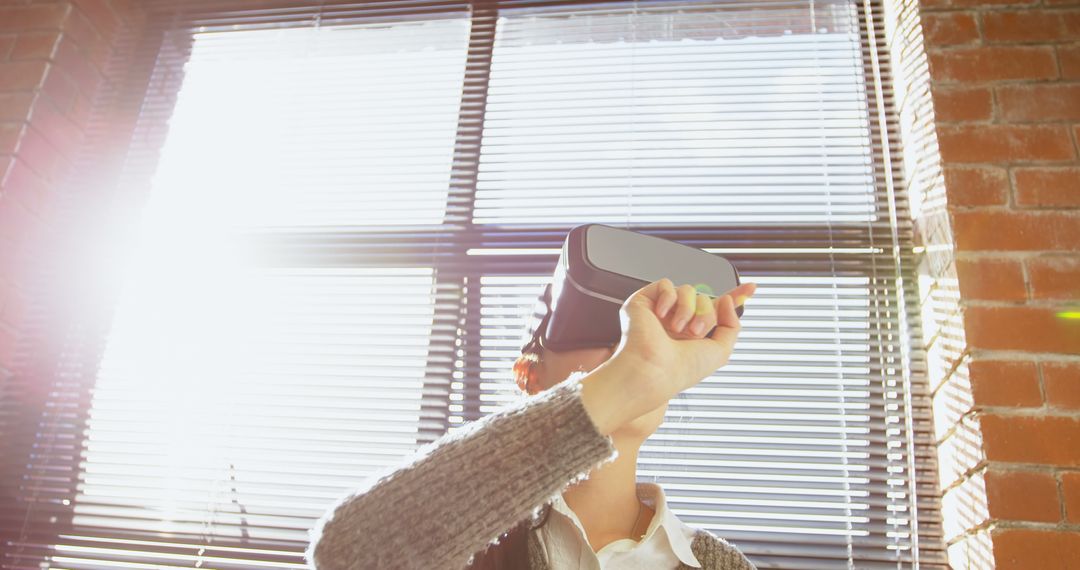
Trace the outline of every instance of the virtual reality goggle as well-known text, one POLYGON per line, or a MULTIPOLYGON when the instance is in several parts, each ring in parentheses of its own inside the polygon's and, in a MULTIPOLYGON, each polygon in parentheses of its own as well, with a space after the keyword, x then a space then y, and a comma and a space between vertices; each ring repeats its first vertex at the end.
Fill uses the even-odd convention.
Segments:
MULTIPOLYGON (((621 337, 619 310, 629 296, 649 283, 667 277, 677 285, 690 284, 706 295, 717 297, 738 286, 740 281, 737 269, 724 258, 690 246, 653 236, 599 224, 586 224, 572 229, 567 236, 552 279, 538 299, 526 344, 521 348, 524 354, 536 345, 557 351, 617 345, 621 337)), ((740 306, 735 310, 740 317, 744 309, 740 306)))

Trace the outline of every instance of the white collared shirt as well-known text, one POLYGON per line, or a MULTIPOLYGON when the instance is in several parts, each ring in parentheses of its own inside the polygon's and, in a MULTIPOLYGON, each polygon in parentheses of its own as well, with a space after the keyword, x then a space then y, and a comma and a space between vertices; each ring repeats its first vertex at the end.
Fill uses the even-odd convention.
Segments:
POLYGON ((541 541, 547 553, 551 568, 558 570, 637 570, 674 569, 681 562, 696 568, 702 567, 690 549, 695 529, 684 524, 667 507, 663 490, 658 484, 638 482, 637 494, 644 504, 656 511, 643 538, 638 542, 628 538, 617 540, 604 546, 599 552, 594 552, 589 544, 582 524, 560 494, 553 501, 549 520, 539 531, 541 541))

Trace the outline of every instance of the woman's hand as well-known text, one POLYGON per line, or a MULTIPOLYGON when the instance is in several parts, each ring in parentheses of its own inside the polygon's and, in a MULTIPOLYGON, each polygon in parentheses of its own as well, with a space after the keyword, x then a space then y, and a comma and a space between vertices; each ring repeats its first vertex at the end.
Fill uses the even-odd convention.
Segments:
POLYGON ((666 401, 703 380, 728 362, 741 327, 735 308, 745 302, 756 290, 755 283, 746 283, 714 299, 685 284, 677 287, 670 279, 665 278, 649 284, 631 295, 620 310, 623 334, 621 341, 612 358, 628 360, 645 372, 649 388, 655 390, 654 397, 666 401))
POLYGON ((600 433, 607 435, 629 422, 661 406, 686 389, 692 387, 727 363, 741 327, 735 309, 755 292, 756 284, 746 283, 714 299, 700 294, 690 285, 676 286, 667 278, 651 283, 632 294, 620 309, 622 336, 613 356, 582 378, 582 402, 600 433))

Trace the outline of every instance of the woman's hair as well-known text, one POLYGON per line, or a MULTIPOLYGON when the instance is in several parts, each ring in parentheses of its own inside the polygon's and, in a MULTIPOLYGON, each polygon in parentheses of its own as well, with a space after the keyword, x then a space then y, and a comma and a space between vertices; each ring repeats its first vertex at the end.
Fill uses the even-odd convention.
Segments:
POLYGON ((516 383, 519 389, 528 394, 535 392, 539 373, 539 367, 542 357, 542 353, 543 349, 537 345, 533 344, 526 348, 522 354, 516 360, 512 368, 512 372, 516 383))
MULTIPOLYGON (((485 550, 476 553, 472 563, 467 566, 467 570, 521 570, 529 568, 528 533, 546 524, 551 508, 550 504, 545 504, 538 522, 534 525, 531 518, 526 518, 499 536, 497 543, 489 544, 485 550)), ((543 349, 535 345, 527 348, 515 362, 512 369, 516 384, 524 392, 528 394, 533 393, 536 389, 538 378, 538 369, 543 349)))

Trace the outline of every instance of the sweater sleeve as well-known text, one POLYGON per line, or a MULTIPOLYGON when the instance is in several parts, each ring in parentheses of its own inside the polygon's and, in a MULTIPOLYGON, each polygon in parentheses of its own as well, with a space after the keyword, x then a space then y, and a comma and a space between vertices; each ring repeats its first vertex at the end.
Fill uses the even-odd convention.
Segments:
POLYGON ((373 568, 463 568, 472 555, 572 483, 585 477, 592 469, 618 456, 610 436, 600 434, 581 401, 581 371, 558 384, 460 428, 423 447, 394 469, 372 477, 359 489, 332 506, 312 530, 307 556, 310 564, 321 570, 373 568))
MULTIPOLYGON (((703 570, 756 570, 755 565, 734 545, 704 529, 696 529, 691 547, 703 570)), ((680 570, 693 570, 685 564, 680 564, 680 570)))

